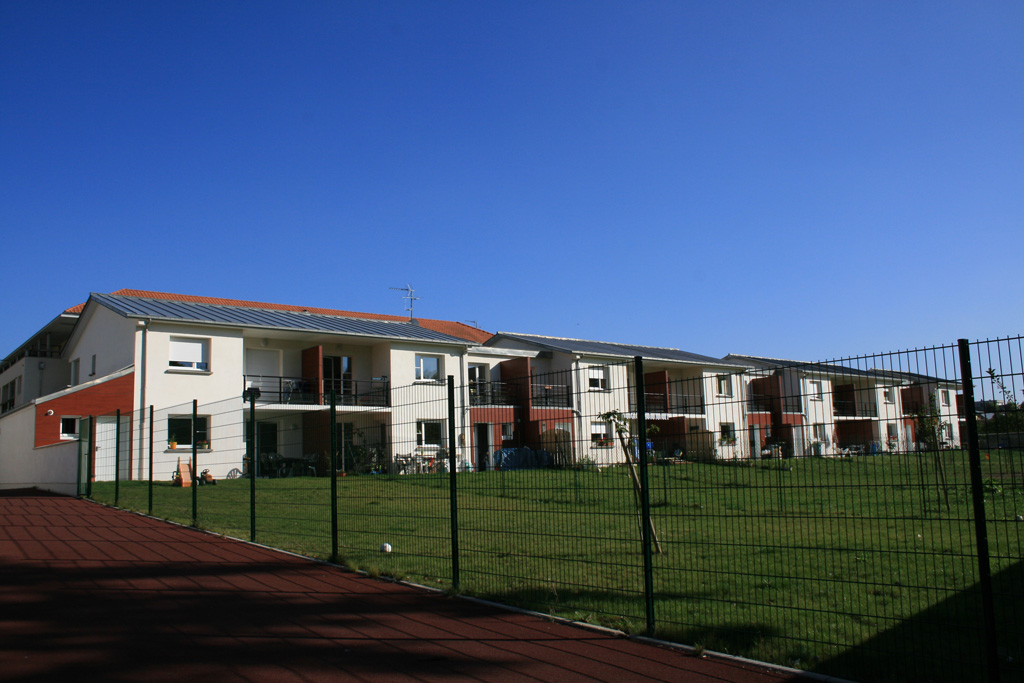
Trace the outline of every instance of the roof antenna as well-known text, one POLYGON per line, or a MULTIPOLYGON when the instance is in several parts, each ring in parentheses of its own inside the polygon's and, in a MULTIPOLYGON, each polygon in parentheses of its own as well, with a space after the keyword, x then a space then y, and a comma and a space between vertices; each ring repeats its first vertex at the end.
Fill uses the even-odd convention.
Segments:
POLYGON ((414 319, 413 312, 414 301, 419 300, 421 297, 414 297, 413 294, 414 291, 408 283, 405 288, 398 288, 392 287, 388 289, 399 291, 405 291, 406 295, 401 298, 409 300, 408 306, 405 310, 409 311, 410 317, 410 321, 414 319))

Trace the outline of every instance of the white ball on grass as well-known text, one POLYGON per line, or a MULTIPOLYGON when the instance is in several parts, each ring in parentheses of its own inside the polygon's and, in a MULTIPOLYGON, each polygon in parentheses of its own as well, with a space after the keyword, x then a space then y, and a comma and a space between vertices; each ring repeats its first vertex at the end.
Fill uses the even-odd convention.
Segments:
POLYGON ((382 543, 380 547, 380 551, 384 553, 390 553, 392 550, 392 546, 388 543, 382 543))

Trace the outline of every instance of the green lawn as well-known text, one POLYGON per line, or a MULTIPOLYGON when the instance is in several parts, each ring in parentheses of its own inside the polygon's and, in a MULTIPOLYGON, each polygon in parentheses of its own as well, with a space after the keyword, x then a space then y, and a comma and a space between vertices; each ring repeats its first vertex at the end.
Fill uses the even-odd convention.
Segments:
MULTIPOLYGON (((984 661, 975 538, 966 454, 946 451, 940 455, 891 455, 845 459, 809 459, 730 464, 688 464, 649 467, 653 521, 663 552, 652 557, 656 636, 700 647, 861 680, 966 680, 980 678, 984 661)), ((640 633, 645 629, 644 577, 638 520, 630 481, 623 467, 600 471, 550 470, 472 473, 457 476, 460 591, 494 600, 640 633)), ((448 475, 417 476, 355 476, 338 479, 339 561, 355 568, 447 589, 452 579, 448 475), (390 555, 378 551, 383 541, 394 546, 390 555)), ((1024 533, 1023 454, 999 451, 983 461, 986 512, 1003 658, 1024 659, 1024 630, 1017 615, 1024 604, 1024 581, 1019 580, 1024 533)), ((329 479, 257 480, 256 542, 326 559, 331 549, 329 479)), ((245 539, 250 537, 250 481, 232 480, 197 489, 199 527, 245 539)), ((189 524, 192 518, 192 492, 161 482, 153 486, 153 515, 189 524)), ((120 483, 119 506, 146 512, 148 505, 146 483, 120 483)), ((95 483, 92 497, 112 504, 113 483, 95 483)), ((1021 679, 1021 670, 1008 663, 1003 680, 1021 679)))

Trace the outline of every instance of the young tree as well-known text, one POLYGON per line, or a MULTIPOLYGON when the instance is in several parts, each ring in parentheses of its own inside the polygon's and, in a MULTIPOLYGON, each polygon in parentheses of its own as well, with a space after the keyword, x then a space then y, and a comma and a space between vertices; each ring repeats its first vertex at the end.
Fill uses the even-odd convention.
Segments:
MULTIPOLYGON (((635 467, 632 447, 633 439, 628 421, 620 411, 614 410, 600 415, 601 419, 610 423, 619 439, 620 444, 623 450, 633 484, 635 505, 637 509, 638 521, 642 531, 643 525, 641 517, 641 497, 643 493, 642 485, 635 467)), ((652 519, 650 523, 650 532, 656 552, 662 554, 662 550, 652 519)), ((649 433, 658 429, 654 424, 648 429, 649 433)))

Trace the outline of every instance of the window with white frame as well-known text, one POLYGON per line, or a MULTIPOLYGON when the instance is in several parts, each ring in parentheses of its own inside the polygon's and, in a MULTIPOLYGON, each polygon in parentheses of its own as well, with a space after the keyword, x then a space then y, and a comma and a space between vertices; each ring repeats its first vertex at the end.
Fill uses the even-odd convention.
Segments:
POLYGON ((416 354, 415 359, 415 380, 420 381, 440 381, 442 376, 441 357, 435 356, 416 354))
POLYGON ((894 403, 894 388, 890 387, 886 387, 882 389, 883 393, 883 401, 886 403, 894 403))
POLYGON ((61 429, 60 438, 63 440, 75 440, 79 438, 78 428, 79 422, 79 416, 61 416, 60 429, 61 429))
POLYGON ((171 337, 169 343, 169 368, 178 370, 204 372, 210 370, 209 355, 209 339, 171 337))
POLYGON ((724 443, 735 443, 736 435, 734 423, 720 423, 720 440, 724 443))
POLYGON ((514 437, 514 430, 513 423, 503 423, 501 426, 501 435, 502 441, 512 441, 514 437))
POLYGON ((732 377, 728 374, 720 374, 716 376, 716 390, 718 395, 721 396, 731 397, 733 395, 732 388, 732 377))
POLYGON ((443 434, 444 432, 443 421, 439 420, 418 420, 416 424, 416 439, 417 447, 439 448, 443 446, 443 434))
POLYGON ((609 371, 606 366, 593 366, 588 369, 588 389, 592 391, 605 390, 609 388, 608 377, 609 371))
POLYGON ((591 422, 591 445, 604 447, 612 445, 610 434, 610 427, 609 423, 602 421, 591 422))
POLYGON ((894 441, 898 440, 898 427, 896 423, 892 422, 887 422, 887 439, 890 441, 894 441))
MULTIPOLYGON (((167 437, 168 443, 174 443, 178 446, 191 446, 193 442, 193 420, 191 415, 170 415, 167 420, 167 437)), ((205 449, 210 447, 209 434, 209 416, 196 416, 195 427, 195 440, 197 448, 205 449)))
POLYGON ((822 384, 821 380, 809 380, 808 383, 809 396, 810 400, 822 401, 823 397, 822 384))
POLYGON ((825 442, 827 439, 826 428, 825 424, 821 423, 815 423, 813 426, 813 437, 815 441, 821 442, 825 442))
POLYGON ((940 390, 940 401, 942 406, 948 407, 950 404, 950 395, 948 390, 940 390))

